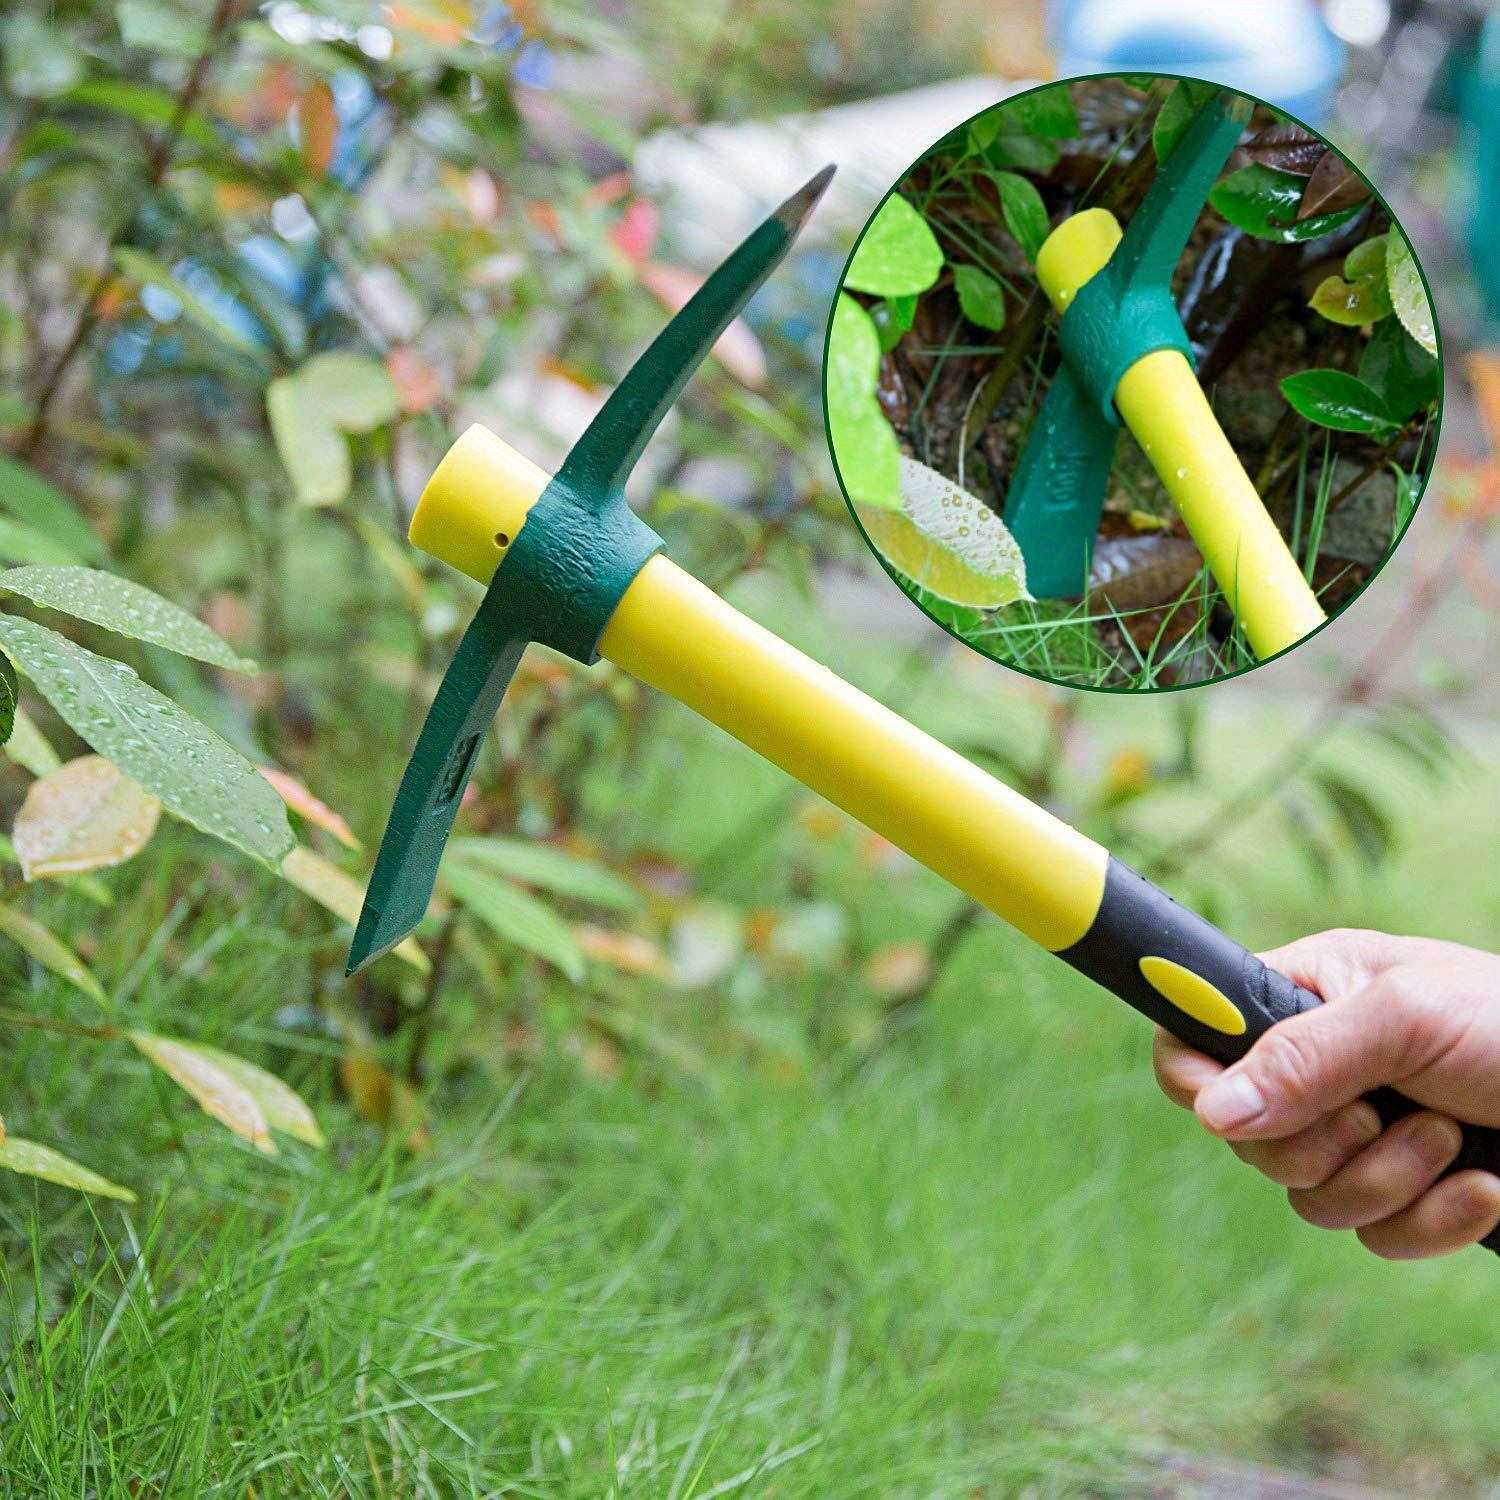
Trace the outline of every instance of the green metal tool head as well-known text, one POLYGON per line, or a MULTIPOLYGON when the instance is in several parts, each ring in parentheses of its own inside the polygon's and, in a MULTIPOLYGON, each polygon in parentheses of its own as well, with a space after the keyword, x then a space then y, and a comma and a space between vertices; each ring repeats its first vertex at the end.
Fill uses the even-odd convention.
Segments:
POLYGON ((1173 274, 1201 211, 1249 116, 1249 101, 1216 93, 1201 106, 1135 211, 1107 264, 1078 290, 1061 318, 1057 334, 1063 357, 1018 464, 1005 504, 1005 519, 1025 557, 1029 590, 1039 599, 1080 594, 1086 589, 1093 544, 1099 527, 1120 421, 1113 402, 1118 381, 1137 360, 1162 348, 1178 349, 1192 362, 1193 353, 1170 290, 1173 274))
POLYGON ((435 884, 439 862, 481 744, 528 643, 540 642, 588 664, 597 660, 597 643, 619 600, 662 540, 627 506, 623 484, 666 413, 719 337, 787 252, 833 175, 832 166, 823 169, 752 232, 719 267, 641 355, 564 460, 513 536, 496 537, 502 559, 439 687, 393 803, 349 954, 346 973, 352 974, 399 943, 423 918, 435 884))

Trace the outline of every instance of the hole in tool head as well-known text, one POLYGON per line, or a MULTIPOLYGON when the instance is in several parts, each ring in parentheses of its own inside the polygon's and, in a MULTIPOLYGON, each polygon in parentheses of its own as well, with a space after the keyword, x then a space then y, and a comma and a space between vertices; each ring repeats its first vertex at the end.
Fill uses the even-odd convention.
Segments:
POLYGON ((495 534, 494 540, 497 547, 504 548, 510 544, 510 536, 506 533, 502 531, 495 534))

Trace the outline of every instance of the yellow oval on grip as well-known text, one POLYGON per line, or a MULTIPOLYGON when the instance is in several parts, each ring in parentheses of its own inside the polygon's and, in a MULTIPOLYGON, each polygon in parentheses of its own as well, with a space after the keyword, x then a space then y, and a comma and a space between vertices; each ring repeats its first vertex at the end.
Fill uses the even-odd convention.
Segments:
POLYGON ((1212 1029, 1227 1035, 1241 1035, 1247 1030, 1244 1015, 1215 985, 1192 970, 1165 957, 1149 955, 1139 961, 1140 972, 1154 990, 1180 1011, 1212 1029))

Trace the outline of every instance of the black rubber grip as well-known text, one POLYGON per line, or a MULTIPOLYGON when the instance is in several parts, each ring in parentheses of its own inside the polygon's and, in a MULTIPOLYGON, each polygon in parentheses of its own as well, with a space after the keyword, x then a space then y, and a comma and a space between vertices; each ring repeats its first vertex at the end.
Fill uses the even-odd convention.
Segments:
MULTIPOLYGON (((1203 917, 1180 904, 1130 867, 1111 857, 1099 912, 1085 937, 1058 955, 1190 1046, 1227 1065, 1244 1056, 1259 1037, 1279 1021, 1322 1004, 1320 998, 1269 967, 1203 917), (1204 979, 1244 1020, 1244 1030, 1236 1033, 1220 1029, 1180 1008, 1150 982, 1142 968, 1142 959, 1164 959, 1204 979)), ((1477 1167, 1500 1175, 1500 1129, 1464 1124, 1463 1146, 1448 1172, 1477 1167)), ((1386 1125, 1422 1107, 1392 1088, 1382 1088, 1367 1096, 1386 1125)), ((1500 1254, 1499 1226, 1481 1243, 1500 1254)))

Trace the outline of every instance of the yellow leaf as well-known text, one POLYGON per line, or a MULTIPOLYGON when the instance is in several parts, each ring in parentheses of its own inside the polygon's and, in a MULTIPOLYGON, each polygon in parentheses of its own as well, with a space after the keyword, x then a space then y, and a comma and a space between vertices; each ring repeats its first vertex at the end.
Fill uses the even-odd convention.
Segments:
POLYGON ((140 851, 155 832, 161 809, 160 801, 100 755, 86 755, 70 761, 32 783, 17 815, 13 830, 16 853, 26 880, 53 875, 77 874, 122 863, 140 851))
POLYGON ((340 1061, 340 1076, 359 1115, 400 1138, 410 1151, 421 1151, 430 1141, 421 1096, 409 1081, 392 1073, 363 1047, 359 1047, 340 1061))
POLYGON ((128 1033, 128 1038, 137 1049, 189 1093, 205 1111, 266 1154, 275 1154, 276 1148, 270 1134, 266 1113, 252 1093, 217 1061, 195 1046, 172 1039, 138 1031, 128 1033))
POLYGON ((6 1136, 0 1142, 0 1166, 22 1174, 39 1178, 81 1191, 131 1202, 136 1202, 136 1195, 130 1190, 105 1178, 47 1146, 12 1136, 6 1136))
POLYGON ((358 851, 362 846, 343 816, 336 812, 293 777, 274 767, 260 765, 255 768, 275 789, 291 809, 307 821, 324 829, 351 850, 358 851))
POLYGON ((192 1050, 211 1064, 217 1066, 248 1093, 260 1107, 270 1127, 311 1146, 321 1148, 327 1144, 311 1110, 298 1094, 280 1078, 236 1055, 202 1044, 193 1044, 192 1050))
POLYGON ((0 934, 9 938, 36 961, 73 984, 101 1005, 106 1003, 103 988, 92 973, 70 948, 39 922, 12 906, 0 905, 0 934))
MULTIPOLYGON (((351 925, 357 922, 364 897, 364 888, 351 876, 305 846, 297 845, 280 865, 280 874, 305 894, 351 925)), ((423 974, 430 971, 431 961, 413 938, 407 938, 392 951, 423 974)))
POLYGON ((301 94, 298 101, 298 126, 303 156, 312 171, 319 176, 326 175, 333 157, 338 129, 338 122, 333 94, 328 84, 319 78, 313 81, 301 94))

